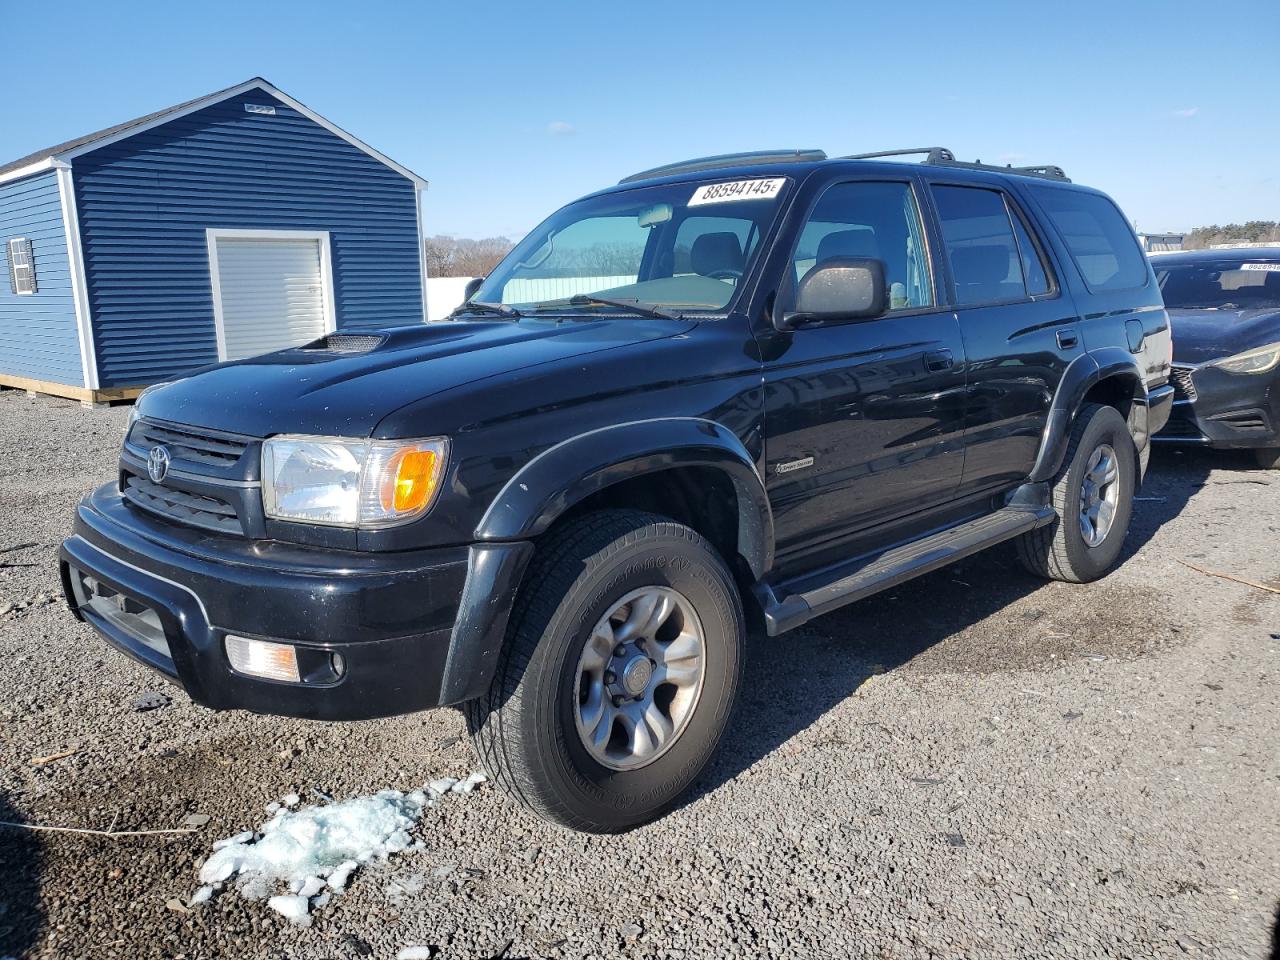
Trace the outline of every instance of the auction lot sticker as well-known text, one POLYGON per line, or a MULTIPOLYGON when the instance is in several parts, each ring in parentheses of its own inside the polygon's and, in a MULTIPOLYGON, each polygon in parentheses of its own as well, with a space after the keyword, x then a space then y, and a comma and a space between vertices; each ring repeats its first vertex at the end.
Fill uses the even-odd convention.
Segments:
POLYGON ((771 199, 777 195, 785 182, 785 178, 769 178, 736 181, 706 185, 697 189, 687 205, 691 207, 708 204, 746 200, 771 199))
POLYGON ((1255 271, 1280 272, 1280 263, 1252 262, 1254 263, 1242 263, 1239 269, 1246 271, 1255 271))

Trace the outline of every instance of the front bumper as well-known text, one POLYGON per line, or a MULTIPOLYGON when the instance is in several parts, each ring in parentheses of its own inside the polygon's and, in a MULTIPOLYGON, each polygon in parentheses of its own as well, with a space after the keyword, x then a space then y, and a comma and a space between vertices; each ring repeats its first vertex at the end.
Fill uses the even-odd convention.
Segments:
POLYGON ((1210 366, 1183 366, 1178 371, 1179 389, 1169 421, 1153 439, 1160 442, 1200 445, 1223 449, 1267 448, 1280 446, 1280 372, 1258 375, 1232 374, 1210 366))
POLYGON ((78 507, 73 535, 62 546, 60 572, 70 608, 118 648, 180 684, 195 701, 209 707, 327 720, 354 720, 405 713, 466 700, 486 689, 517 585, 532 548, 525 542, 388 553, 331 550, 216 535, 155 519, 124 503, 114 484, 92 492, 78 507), (288 684, 233 672, 223 645, 228 634, 289 643, 297 648, 302 682, 288 684))

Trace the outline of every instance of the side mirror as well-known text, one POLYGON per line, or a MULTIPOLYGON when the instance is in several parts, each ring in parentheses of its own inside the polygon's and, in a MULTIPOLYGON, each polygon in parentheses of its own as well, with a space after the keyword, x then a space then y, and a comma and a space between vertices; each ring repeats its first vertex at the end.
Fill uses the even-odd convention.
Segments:
POLYGON ((470 300, 483 283, 486 277, 477 277, 468 281, 464 288, 464 301, 470 300))
POLYGON ((824 260, 805 274, 797 288, 795 309, 782 315, 782 329, 792 329, 809 322, 829 322, 873 318, 884 314, 887 304, 887 292, 883 262, 877 259, 860 257, 840 257, 824 260))

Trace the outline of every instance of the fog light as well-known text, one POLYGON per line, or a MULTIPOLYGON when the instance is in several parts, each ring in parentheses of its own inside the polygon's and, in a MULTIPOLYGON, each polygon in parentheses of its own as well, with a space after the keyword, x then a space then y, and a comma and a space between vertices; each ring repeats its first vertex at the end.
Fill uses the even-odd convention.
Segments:
POLYGON ((301 682, 295 649, 292 645, 256 640, 227 634, 225 641, 227 655, 234 670, 247 675, 288 682, 301 682))

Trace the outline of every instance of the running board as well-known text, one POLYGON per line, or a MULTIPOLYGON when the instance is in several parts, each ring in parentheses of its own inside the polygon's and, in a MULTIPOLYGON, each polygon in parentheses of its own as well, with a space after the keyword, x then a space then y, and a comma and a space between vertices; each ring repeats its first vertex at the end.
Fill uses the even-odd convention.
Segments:
POLYGON ((1052 508, 1045 506, 1035 508, 1010 506, 937 532, 919 540, 893 547, 881 553, 854 558, 774 587, 759 583, 755 591, 763 609, 767 634, 774 636, 799 626, 813 618, 941 567, 991 546, 1052 522, 1057 517, 1052 508))

